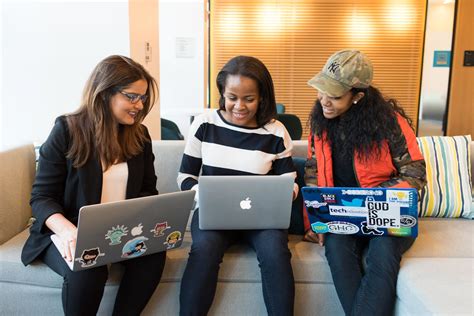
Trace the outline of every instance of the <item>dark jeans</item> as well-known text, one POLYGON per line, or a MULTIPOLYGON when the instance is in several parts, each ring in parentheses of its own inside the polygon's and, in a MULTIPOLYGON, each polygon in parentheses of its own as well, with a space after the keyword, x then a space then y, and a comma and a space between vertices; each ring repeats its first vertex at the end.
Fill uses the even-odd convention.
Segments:
POLYGON ((291 254, 288 248, 288 234, 286 230, 199 230, 199 211, 195 210, 191 226, 193 242, 184 274, 182 279, 180 295, 180 315, 206 315, 212 304, 216 290, 219 268, 226 250, 229 246, 236 242, 241 241, 248 243, 256 252, 261 272, 263 295, 268 315, 292 315, 294 306, 294 279, 290 260, 291 254))
POLYGON ((392 315, 396 296, 396 285, 402 254, 411 247, 415 239, 404 237, 359 237, 348 235, 327 234, 325 245, 326 256, 330 267, 337 293, 346 315, 392 315), (362 264, 362 256, 365 248, 367 248, 366 265, 364 270, 362 264))
MULTIPOLYGON (((106 265, 76 272, 71 271, 55 246, 52 244, 43 252, 42 261, 58 274, 62 276, 64 280, 62 290, 62 302, 65 315, 96 315, 102 298, 106 281, 108 277, 108 270, 106 265)), ((154 292, 161 278, 166 259, 166 252, 158 253, 132 259, 121 262, 125 269, 115 302, 113 315, 139 315, 154 292)))

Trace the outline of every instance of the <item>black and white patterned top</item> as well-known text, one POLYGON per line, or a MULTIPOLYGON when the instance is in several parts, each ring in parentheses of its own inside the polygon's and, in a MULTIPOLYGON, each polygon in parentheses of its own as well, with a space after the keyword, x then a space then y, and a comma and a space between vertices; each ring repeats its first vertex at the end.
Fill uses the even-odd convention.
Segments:
MULTIPOLYGON (((275 120, 259 128, 252 128, 237 126, 226 121, 218 110, 211 110, 195 118, 190 128, 177 181, 181 190, 197 190, 198 179, 200 172, 205 175, 290 175, 296 178, 296 173, 291 156, 293 146, 289 134, 282 123, 275 120)), ((297 193, 298 187, 295 183, 295 189, 297 193)))

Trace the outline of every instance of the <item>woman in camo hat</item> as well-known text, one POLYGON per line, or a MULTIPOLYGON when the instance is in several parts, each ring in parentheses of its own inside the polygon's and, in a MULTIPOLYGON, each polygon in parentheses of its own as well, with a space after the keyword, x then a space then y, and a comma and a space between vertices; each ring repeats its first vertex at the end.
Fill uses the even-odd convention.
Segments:
MULTIPOLYGON (((318 96, 310 116, 311 133, 308 139, 308 156, 305 173, 306 184, 324 187, 382 187, 415 188, 419 190, 425 185, 425 163, 417 144, 410 120, 394 99, 385 99, 379 90, 372 85, 373 67, 368 57, 358 50, 343 50, 333 54, 319 73, 307 83, 318 90, 318 96)), ((305 239, 325 246, 325 251, 336 289, 343 308, 347 315, 389 315, 393 313, 396 283, 402 255, 413 243, 415 239, 411 237, 395 237, 375 235, 368 230, 366 236, 334 234, 316 234, 311 229, 305 212, 305 239), (365 270, 362 265, 362 254, 367 251, 365 270)))

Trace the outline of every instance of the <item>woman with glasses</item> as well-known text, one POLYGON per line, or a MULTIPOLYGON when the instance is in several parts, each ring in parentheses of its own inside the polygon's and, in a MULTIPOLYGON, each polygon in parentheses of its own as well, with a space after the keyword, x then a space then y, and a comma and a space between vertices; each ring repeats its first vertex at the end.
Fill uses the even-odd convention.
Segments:
MULTIPOLYGON (((33 187, 30 203, 32 207, 34 222, 30 229, 30 235, 23 249, 22 260, 26 266, 38 258, 64 278, 62 293, 63 308, 66 315, 96 315, 101 301, 108 274, 107 265, 72 273, 64 259, 73 261, 77 235, 78 210, 85 205, 109 202, 157 194, 152 148, 150 136, 142 121, 150 111, 157 97, 157 86, 155 81, 141 65, 126 57, 120 56, 110 56, 101 61, 94 69, 84 88, 81 105, 75 113, 58 117, 49 136, 40 149, 37 174, 33 187), (56 234, 63 246, 61 252, 53 245, 50 238, 51 234, 56 234)), ((139 315, 146 305, 160 280, 166 257, 166 251, 121 262, 124 272, 114 305, 113 315, 139 315)))

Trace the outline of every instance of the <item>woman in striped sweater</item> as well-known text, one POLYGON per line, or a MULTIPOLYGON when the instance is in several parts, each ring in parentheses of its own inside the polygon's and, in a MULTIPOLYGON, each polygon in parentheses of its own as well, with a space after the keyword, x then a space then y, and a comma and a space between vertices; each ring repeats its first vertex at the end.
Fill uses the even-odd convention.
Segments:
MULTIPOLYGON (((296 174, 291 158, 292 145, 290 136, 283 125, 276 119, 276 105, 271 75, 263 63, 256 58, 244 56, 238 56, 230 60, 219 73, 216 80, 220 95, 219 109, 207 112, 195 119, 190 129, 178 178, 178 184, 182 190, 198 190, 200 172, 204 175, 279 175, 288 174, 296 178, 296 174)), ((211 306, 215 294, 219 266, 227 248, 235 242, 246 242, 256 251, 261 270, 264 301, 269 315, 289 315, 293 314, 294 296, 294 280, 290 259, 291 255, 287 245, 287 230, 268 229, 264 230, 200 230, 198 226, 199 209, 194 212, 191 227, 193 242, 182 281, 180 296, 180 315, 206 315, 211 306)), ((295 183, 294 197, 298 189, 295 183)))

